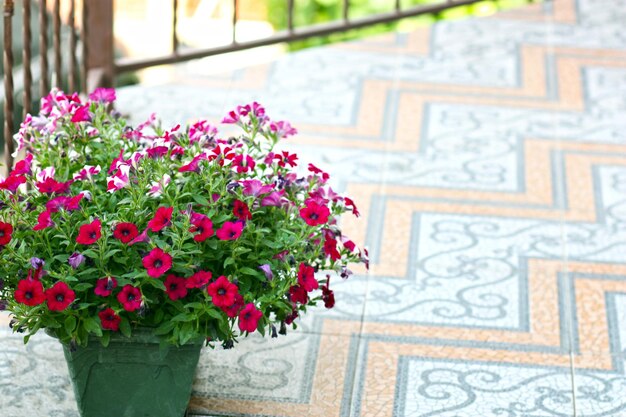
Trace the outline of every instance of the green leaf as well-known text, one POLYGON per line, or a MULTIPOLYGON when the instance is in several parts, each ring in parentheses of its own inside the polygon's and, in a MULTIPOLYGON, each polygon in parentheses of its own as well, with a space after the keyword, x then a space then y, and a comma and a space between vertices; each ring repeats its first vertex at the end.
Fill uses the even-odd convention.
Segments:
POLYGON ((212 308, 208 308, 206 311, 208 315, 214 318, 219 320, 223 320, 224 316, 222 312, 212 308))
POLYGON ((191 323, 185 323, 181 328, 179 334, 179 340, 181 345, 183 345, 190 340, 193 336, 195 332, 194 333, 193 327, 191 323))
POLYGON ((193 194, 192 197, 195 202, 201 205, 205 206, 209 206, 210 204, 210 202, 204 196, 197 194, 193 194))
POLYGON ((128 338, 131 336, 131 332, 130 325, 129 321, 125 318, 122 318, 120 324, 119 329, 122 334, 123 335, 128 338))
POLYGON ((188 322, 193 320, 194 318, 194 316, 190 314, 186 313, 180 313, 172 318, 171 321, 174 322, 188 322))
POLYGON ((74 316, 70 316, 66 318, 64 325, 65 329, 68 334, 71 334, 74 330, 76 326, 76 319, 74 316))
POLYGON ((108 330, 107 332, 103 332, 103 334, 101 338, 100 337, 100 341, 103 347, 108 347, 110 340, 111 333, 108 330))
POLYGON ((102 330, 100 325, 96 319, 92 317, 89 317, 83 320, 83 326, 87 332, 96 334, 97 336, 101 336, 102 334, 102 330))
POLYGON ((150 279, 146 281, 154 287, 163 291, 167 290, 164 284, 161 280, 157 279, 150 279))
POLYGON ((225 270, 227 266, 232 265, 236 262, 235 261, 234 258, 230 257, 227 257, 224 262, 223 267, 225 270))
POLYGON ((163 335, 168 333, 174 328, 175 324, 174 322, 170 321, 166 321, 154 331, 155 336, 156 335, 163 335))

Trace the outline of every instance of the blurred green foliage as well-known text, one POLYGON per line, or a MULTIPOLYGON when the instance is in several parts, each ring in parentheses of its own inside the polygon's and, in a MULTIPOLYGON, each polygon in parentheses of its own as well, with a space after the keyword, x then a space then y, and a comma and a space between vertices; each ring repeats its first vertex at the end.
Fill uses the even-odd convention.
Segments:
MULTIPOLYGON (((460 6, 442 12, 418 16, 404 19, 391 23, 380 24, 369 27, 290 43, 289 50, 293 51, 305 48, 336 42, 350 40, 391 31, 407 31, 429 25, 436 21, 456 19, 472 16, 483 16, 492 14, 500 10, 521 6, 534 1, 532 0, 486 0, 467 6, 460 6)), ((343 13, 343 0, 294 0, 294 28, 342 19, 343 13)), ((394 10, 396 0, 350 0, 350 18, 357 18, 379 13, 390 12, 394 10)), ((276 30, 285 30, 288 26, 288 15, 287 2, 283 0, 268 0, 269 20, 276 30)), ((441 3, 441 0, 400 0, 403 8, 420 5, 441 3)))

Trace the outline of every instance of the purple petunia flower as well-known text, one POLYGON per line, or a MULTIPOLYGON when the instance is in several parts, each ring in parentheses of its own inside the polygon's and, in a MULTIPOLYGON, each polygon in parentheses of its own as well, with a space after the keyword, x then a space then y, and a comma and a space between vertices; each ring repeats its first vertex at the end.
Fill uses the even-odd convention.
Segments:
POLYGON ((30 260, 31 264, 34 269, 38 269, 43 267, 45 265, 45 261, 42 259, 36 257, 32 257, 30 260))
POLYGON ((77 268, 84 262, 85 258, 81 253, 75 252, 69 257, 68 262, 72 268, 76 269, 77 268))
POLYGON ((274 275, 270 265, 268 264, 264 264, 257 267, 263 271, 268 281, 271 281, 274 277, 274 275))

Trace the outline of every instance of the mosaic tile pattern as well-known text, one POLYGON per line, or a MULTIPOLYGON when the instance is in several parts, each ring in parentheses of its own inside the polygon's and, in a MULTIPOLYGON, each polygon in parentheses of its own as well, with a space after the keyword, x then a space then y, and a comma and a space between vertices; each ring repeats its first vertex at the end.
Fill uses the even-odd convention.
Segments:
MULTIPOLYGON (((302 133, 289 144, 334 174, 335 187, 353 195, 363 215, 360 220, 347 218, 343 226, 355 240, 367 242, 372 254, 372 273, 359 270, 350 280, 336 283, 337 307, 331 311, 318 311, 301 321, 299 330, 279 339, 250 338, 232 351, 204 351, 188 414, 196 416, 479 417, 626 416, 626 73, 626 0, 551 0, 486 18, 439 23, 430 28, 293 53, 275 62, 218 76, 204 76, 192 65, 178 67, 179 81, 168 85, 128 87, 119 91, 120 110, 140 122, 155 110, 166 124, 203 117, 217 121, 233 105, 257 99, 268 107, 269 114, 292 121, 302 133)), ((59 347, 40 335, 26 348, 5 330, 0 335, 0 410, 9 417, 33 415, 10 404, 36 390, 40 415, 76 416, 59 347)))

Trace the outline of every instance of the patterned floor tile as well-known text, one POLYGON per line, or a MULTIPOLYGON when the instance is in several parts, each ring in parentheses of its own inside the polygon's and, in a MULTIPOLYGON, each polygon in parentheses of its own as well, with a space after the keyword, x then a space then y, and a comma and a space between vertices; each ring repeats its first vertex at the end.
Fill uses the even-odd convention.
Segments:
POLYGON ((422 417, 431 416, 454 417, 547 416, 574 416, 574 408, 570 356, 544 353, 523 353, 500 349, 483 349, 471 346, 454 346, 435 343, 425 344, 371 337, 361 345, 352 408, 351 416, 399 416, 422 417))
POLYGON ((339 335, 332 335, 332 331, 319 334, 291 332, 286 336, 275 339, 265 339, 255 336, 242 341, 235 349, 227 351, 204 350, 195 383, 190 409, 192 415, 211 414, 229 416, 340 416, 347 412, 354 374, 354 360, 359 344, 358 336, 350 337, 339 335))
POLYGON ((582 417, 599 417, 603 416, 622 417, 626 416, 626 375, 624 369, 624 356, 598 355, 574 356, 574 387, 576 406, 576 415, 582 417))

